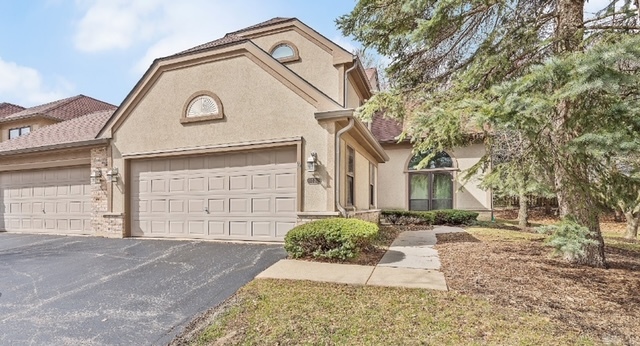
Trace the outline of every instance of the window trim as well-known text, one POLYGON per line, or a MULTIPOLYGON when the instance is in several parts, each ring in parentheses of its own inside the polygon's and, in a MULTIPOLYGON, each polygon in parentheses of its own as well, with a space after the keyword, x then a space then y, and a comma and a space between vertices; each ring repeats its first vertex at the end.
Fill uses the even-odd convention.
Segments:
POLYGON ((183 107, 180 122, 183 124, 187 124, 197 122, 207 121, 218 120, 224 119, 224 110, 223 105, 219 97, 214 93, 206 90, 202 90, 194 93, 189 97, 183 107), (216 104, 218 108, 218 114, 198 116, 188 117, 189 107, 195 99, 202 96, 207 96, 212 98, 216 104))
POLYGON ((355 189, 356 187, 355 182, 356 158, 355 149, 347 144, 346 156, 345 175, 346 186, 345 193, 345 202, 346 206, 350 207, 354 207, 356 203, 355 198, 355 189), (352 154, 353 156, 353 167, 349 167, 349 159, 352 154), (349 178, 351 178, 351 186, 349 183, 349 178), (352 168, 352 170, 349 169, 352 168))
POLYGON ((8 139, 13 139, 18 138, 24 135, 31 133, 32 127, 31 125, 27 126, 23 126, 14 128, 10 128, 8 131, 8 139), (13 131, 16 130, 18 131, 18 136, 14 137, 11 137, 11 131, 13 131), (30 131, 27 133, 22 133, 24 129, 28 129, 30 131))
POLYGON ((273 57, 273 54, 274 50, 280 46, 285 45, 291 48, 294 54, 295 55, 281 58, 274 58, 275 59, 282 63, 286 63, 300 60, 300 57, 298 49, 293 43, 287 40, 281 40, 272 45, 268 52, 273 57))

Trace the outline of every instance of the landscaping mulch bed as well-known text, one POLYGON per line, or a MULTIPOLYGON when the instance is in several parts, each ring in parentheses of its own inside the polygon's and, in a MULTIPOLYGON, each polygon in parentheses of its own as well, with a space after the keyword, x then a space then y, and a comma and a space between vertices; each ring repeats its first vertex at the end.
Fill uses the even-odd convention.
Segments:
POLYGON ((501 306, 510 306, 526 312, 538 313, 548 317, 566 330, 590 335, 600 340, 605 344, 640 345, 640 251, 607 247, 606 254, 610 270, 571 265, 558 258, 551 257, 552 250, 543 243, 543 236, 502 230, 470 229, 468 233, 438 235, 437 246, 448 285, 454 291, 484 298, 501 306))

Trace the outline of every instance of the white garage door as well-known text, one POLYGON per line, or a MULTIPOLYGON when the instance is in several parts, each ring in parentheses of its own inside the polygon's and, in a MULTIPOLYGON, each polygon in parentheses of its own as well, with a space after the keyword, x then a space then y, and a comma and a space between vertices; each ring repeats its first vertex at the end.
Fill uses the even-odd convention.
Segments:
POLYGON ((90 192, 90 167, 59 168, 54 169, 8 172, 0 173, 0 225, 0 229, 10 231, 63 234, 91 234, 91 228, 90 219, 91 215, 90 192))
POLYGON ((132 236, 254 240, 282 240, 287 232, 295 225, 297 192, 296 181, 297 162, 295 148, 280 149, 219 155, 186 157, 137 161, 132 162, 131 170, 132 186, 131 192, 132 224, 132 236))

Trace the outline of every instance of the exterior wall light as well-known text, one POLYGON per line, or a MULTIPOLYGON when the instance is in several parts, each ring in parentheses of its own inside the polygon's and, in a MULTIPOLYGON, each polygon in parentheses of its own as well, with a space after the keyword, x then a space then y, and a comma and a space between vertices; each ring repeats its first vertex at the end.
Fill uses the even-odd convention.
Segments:
POLYGON ((110 182, 117 182, 119 174, 118 168, 112 168, 111 170, 107 171, 106 175, 107 177, 107 181, 110 182))
POLYGON ((315 172, 317 168, 317 153, 314 151, 312 151, 310 155, 307 159, 306 161, 307 167, 307 171, 310 172, 315 172))
POLYGON ((92 170, 90 176, 90 180, 92 184, 94 184, 100 181, 100 179, 102 176, 102 174, 100 170, 92 170))

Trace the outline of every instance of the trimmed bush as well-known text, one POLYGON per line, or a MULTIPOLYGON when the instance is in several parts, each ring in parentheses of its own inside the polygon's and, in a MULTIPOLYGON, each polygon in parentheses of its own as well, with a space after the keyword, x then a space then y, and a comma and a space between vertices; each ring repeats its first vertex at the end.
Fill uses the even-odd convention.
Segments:
POLYGON ((444 210, 422 211, 390 210, 383 210, 382 215, 389 223, 396 225, 466 225, 474 223, 480 213, 470 211, 450 209, 442 209, 444 210))
POLYGON ((314 221, 304 224, 298 226, 289 231, 285 237, 285 249, 292 258, 309 257, 346 260, 357 256, 359 252, 371 245, 378 235, 379 228, 376 224, 356 219, 334 218, 320 220, 314 221))

